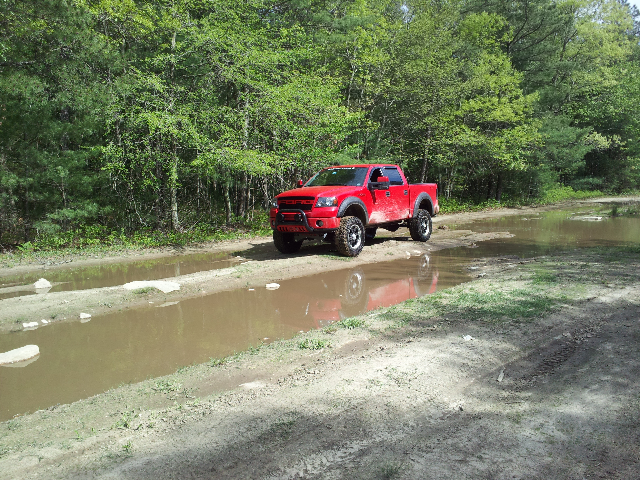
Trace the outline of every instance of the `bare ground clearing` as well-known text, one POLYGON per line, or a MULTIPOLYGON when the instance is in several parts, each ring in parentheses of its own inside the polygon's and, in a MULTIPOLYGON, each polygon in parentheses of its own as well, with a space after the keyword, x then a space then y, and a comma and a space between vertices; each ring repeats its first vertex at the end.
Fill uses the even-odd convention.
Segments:
MULTIPOLYGON (((26 415, 0 424, 0 478, 327 478, 403 478, 545 478, 640 478, 640 357, 640 250, 602 248, 523 260, 516 258, 478 259, 473 272, 484 274, 473 282, 244 353, 228 360, 185 368, 172 375, 114 389, 91 398, 26 415)), ((294 258, 323 257, 315 265, 341 260, 317 252, 294 258)))

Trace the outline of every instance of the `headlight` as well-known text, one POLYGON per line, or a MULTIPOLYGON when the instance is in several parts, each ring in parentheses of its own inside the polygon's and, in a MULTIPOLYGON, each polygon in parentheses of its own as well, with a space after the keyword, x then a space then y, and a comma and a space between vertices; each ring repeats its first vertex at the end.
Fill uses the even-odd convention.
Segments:
POLYGON ((274 197, 270 202, 270 207, 273 208, 278 208, 278 203, 277 198, 274 197))
POLYGON ((316 207, 328 207, 337 206, 337 198, 335 197, 319 197, 315 206, 316 207))

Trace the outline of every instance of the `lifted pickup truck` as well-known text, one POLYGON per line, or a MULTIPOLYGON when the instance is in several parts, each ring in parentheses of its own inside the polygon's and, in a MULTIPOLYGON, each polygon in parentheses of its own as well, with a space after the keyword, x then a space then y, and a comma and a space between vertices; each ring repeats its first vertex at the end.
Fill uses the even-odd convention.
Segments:
POLYGON ((304 240, 322 239, 333 243, 341 254, 352 257, 358 256, 363 247, 366 239, 373 239, 378 227, 394 232, 401 226, 407 226, 413 240, 425 242, 430 238, 432 227, 431 217, 439 212, 436 184, 409 184, 398 165, 358 165, 336 166, 323 169, 305 183, 300 180, 298 188, 281 193, 271 201, 270 220, 275 246, 281 253, 296 253, 304 240))

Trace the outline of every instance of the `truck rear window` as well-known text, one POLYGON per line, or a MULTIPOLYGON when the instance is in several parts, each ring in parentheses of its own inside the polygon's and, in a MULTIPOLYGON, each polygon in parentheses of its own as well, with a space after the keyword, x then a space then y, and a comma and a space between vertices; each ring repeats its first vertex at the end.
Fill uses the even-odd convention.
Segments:
POLYGON ((361 186, 364 184, 368 168, 364 167, 340 167, 325 169, 319 172, 306 183, 305 186, 361 186))

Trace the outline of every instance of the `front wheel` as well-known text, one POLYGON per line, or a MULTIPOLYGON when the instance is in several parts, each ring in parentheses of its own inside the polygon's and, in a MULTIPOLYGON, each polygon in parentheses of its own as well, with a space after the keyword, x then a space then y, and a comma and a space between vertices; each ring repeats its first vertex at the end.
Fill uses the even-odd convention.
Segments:
POLYGON ((430 214, 427 210, 419 209, 414 217, 409 220, 408 225, 411 237, 415 241, 419 241, 423 242, 427 241, 430 237, 432 229, 432 222, 430 214))
POLYGON ((294 235, 293 233, 281 232, 275 229, 273 233, 273 238, 275 246, 281 253, 288 254, 296 253, 300 248, 302 244, 302 241, 295 241, 294 235))
POLYGON ((364 245, 365 234, 365 230, 363 225, 359 218, 352 216, 346 216, 341 219, 340 225, 335 234, 335 245, 338 252, 345 256, 354 257, 360 253, 364 245))

